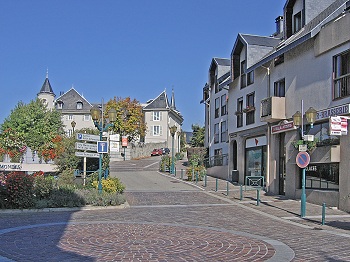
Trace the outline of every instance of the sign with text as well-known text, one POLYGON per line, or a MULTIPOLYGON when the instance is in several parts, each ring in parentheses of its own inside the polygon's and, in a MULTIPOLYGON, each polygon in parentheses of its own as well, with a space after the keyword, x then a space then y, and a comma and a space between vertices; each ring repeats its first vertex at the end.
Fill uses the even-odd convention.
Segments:
POLYGON ((97 146, 96 144, 86 143, 82 143, 76 142, 75 145, 75 149, 82 150, 93 151, 97 152, 97 146))
POLYGON ((98 141, 97 144, 97 152, 100 153, 108 153, 108 145, 107 141, 98 141))
POLYGON ((127 136, 122 136, 122 147, 127 147, 128 145, 128 140, 127 136))
POLYGON ((77 151, 79 152, 75 152, 75 156, 82 157, 97 158, 99 158, 99 154, 97 153, 83 152, 77 151))
POLYGON ((114 141, 110 140, 110 152, 119 152, 120 150, 119 141, 114 141))
POLYGON ((275 134, 288 131, 296 129, 296 127, 292 121, 291 122, 287 122, 279 125, 272 126, 271 129, 271 133, 274 134, 275 134))
POLYGON ((97 135, 93 135, 87 134, 77 133, 76 138, 77 140, 81 140, 92 141, 96 142, 100 140, 100 137, 97 135))
POLYGON ((119 143, 120 139, 120 135, 118 134, 113 134, 115 135, 110 135, 110 139, 109 137, 110 141, 118 141, 119 143))
POLYGON ((336 117, 330 117, 329 122, 329 134, 332 135, 339 135, 337 136, 343 135, 347 135, 347 127, 348 123, 347 122, 347 118, 339 116, 334 116, 336 117))

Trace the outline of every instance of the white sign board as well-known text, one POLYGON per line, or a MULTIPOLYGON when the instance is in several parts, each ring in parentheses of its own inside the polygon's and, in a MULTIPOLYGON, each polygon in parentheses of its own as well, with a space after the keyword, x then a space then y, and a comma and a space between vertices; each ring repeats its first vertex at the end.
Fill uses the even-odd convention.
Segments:
POLYGON ((299 145, 299 152, 306 152, 307 150, 307 144, 301 144, 303 145, 299 145))
POLYGON ((82 157, 98 158, 99 158, 99 154, 98 153, 82 152, 75 152, 75 156, 82 157))
POLYGON ((100 140, 100 136, 96 135, 84 134, 79 133, 76 135, 76 139, 79 140, 94 141, 96 142, 100 140))
POLYGON ((119 145, 119 141, 114 141, 110 140, 110 152, 118 152, 120 151, 119 147, 120 149, 119 145))
POLYGON ((82 143, 76 142, 75 145, 75 149, 82 150, 94 151, 97 152, 97 144, 82 143))
POLYGON ((118 134, 113 134, 115 135, 110 135, 110 141, 118 141, 119 143, 120 139, 120 135, 118 134))
POLYGON ((329 122, 329 129, 330 135, 341 135, 341 117, 339 116, 335 116, 337 117, 330 117, 329 122))

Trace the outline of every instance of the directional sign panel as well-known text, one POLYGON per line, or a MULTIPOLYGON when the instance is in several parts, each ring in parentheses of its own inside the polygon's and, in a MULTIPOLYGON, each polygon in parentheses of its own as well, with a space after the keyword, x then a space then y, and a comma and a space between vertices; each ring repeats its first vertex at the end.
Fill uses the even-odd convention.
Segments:
POLYGON ((97 152, 97 144, 86 143, 82 143, 76 142, 75 145, 75 149, 82 150, 94 151, 97 152))
POLYGON ((100 140, 100 137, 97 135, 83 134, 79 133, 76 135, 76 139, 79 140, 91 141, 95 141, 96 142, 100 140))
POLYGON ((306 152, 299 152, 296 157, 296 162, 298 166, 298 167, 303 168, 307 167, 309 165, 310 161, 310 155, 306 152))
POLYGON ((108 153, 108 142, 106 141, 98 141, 97 144, 97 152, 100 153, 108 153))
POLYGON ((99 154, 98 153, 82 152, 75 152, 75 156, 83 157, 98 158, 99 158, 99 154))

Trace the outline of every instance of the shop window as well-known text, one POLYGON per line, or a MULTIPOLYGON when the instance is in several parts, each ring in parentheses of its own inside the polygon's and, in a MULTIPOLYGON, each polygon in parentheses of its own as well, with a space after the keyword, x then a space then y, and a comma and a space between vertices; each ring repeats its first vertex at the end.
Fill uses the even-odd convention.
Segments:
POLYGON ((280 80, 274 83, 274 96, 279 97, 285 97, 285 79, 281 79, 283 80, 280 80))
POLYGON ((219 143, 219 123, 218 123, 214 125, 214 143, 219 143))
POLYGON ((333 136, 329 135, 329 122, 327 121, 328 122, 316 123, 315 123, 308 133, 310 135, 314 135, 314 138, 317 143, 316 145, 317 147, 334 145, 338 145, 340 144, 340 140, 339 136, 333 136))
POLYGON ((266 156, 266 146, 262 146, 258 147, 248 148, 247 147, 245 155, 246 159, 245 164, 245 176, 264 176, 266 182, 266 177, 265 168, 267 159, 266 156))
POLYGON ((215 118, 218 118, 220 115, 220 110, 219 112, 220 108, 220 98, 216 98, 215 101, 215 118))
MULTIPOLYGON (((338 191, 339 189, 339 163, 319 163, 315 164, 311 164, 305 169, 306 175, 305 187, 309 189, 333 190, 338 191)), ((302 176, 300 174, 300 181, 302 176)))
POLYGON ((334 57, 333 60, 333 85, 334 99, 345 97, 350 95, 350 50, 347 50, 347 51, 334 57))

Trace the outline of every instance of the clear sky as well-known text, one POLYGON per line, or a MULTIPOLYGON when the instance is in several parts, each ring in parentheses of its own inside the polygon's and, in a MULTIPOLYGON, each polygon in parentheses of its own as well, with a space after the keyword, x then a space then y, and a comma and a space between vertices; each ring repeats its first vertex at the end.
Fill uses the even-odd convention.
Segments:
POLYGON ((191 124, 204 125, 204 106, 200 104, 203 88, 207 80, 209 67, 212 57, 229 58, 238 33, 268 36, 275 32, 275 18, 283 13, 284 0, 57 0, 0 0, 0 124, 4 120, 19 101, 27 103, 36 97, 45 79, 48 68, 50 82, 57 98, 61 91, 68 91, 72 86, 91 103, 100 102, 102 98, 106 101, 114 97, 132 97, 143 103, 156 97, 166 88, 169 99, 174 88, 176 107, 184 116, 183 131, 191 131, 191 124))

